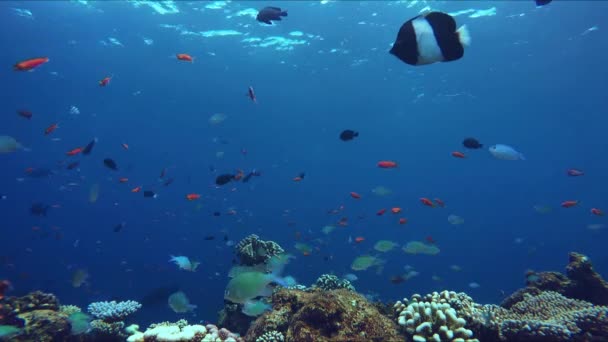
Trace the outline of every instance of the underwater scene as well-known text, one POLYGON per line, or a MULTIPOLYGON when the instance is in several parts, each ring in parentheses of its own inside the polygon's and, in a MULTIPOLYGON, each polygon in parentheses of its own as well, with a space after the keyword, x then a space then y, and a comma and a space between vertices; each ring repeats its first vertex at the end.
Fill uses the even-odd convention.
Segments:
POLYGON ((519 1, 336 1, 112 1, 0 1, 0 66, 2 122, 0 129, 0 341, 252 341, 405 341, 428 342, 608 341, 608 196, 607 83, 608 40, 603 36, 608 17, 608 1, 523 0, 519 1))

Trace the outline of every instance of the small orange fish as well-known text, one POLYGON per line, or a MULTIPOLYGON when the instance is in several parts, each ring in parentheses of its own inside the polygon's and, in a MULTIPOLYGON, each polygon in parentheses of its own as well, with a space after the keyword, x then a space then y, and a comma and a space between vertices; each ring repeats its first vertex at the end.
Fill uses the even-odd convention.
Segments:
POLYGON ((592 208, 591 211, 592 214, 599 216, 604 216, 604 215, 603 211, 597 208, 592 208))
POLYGON ((176 55, 177 59, 182 61, 193 62, 193 60, 194 58, 188 54, 182 53, 183 54, 178 54, 176 55))
POLYGON ((310 256, 311 253, 309 251, 306 251, 302 252, 303 256, 310 256))
POLYGON ((195 200, 200 199, 201 195, 200 194, 192 193, 191 194, 187 194, 186 197, 187 200, 191 201, 195 200))
POLYGON ((99 81, 99 85, 100 87, 104 87, 108 85, 110 82, 112 78, 113 77, 107 76, 109 77, 106 77, 99 81))
POLYGON ((426 198, 420 198, 420 200, 422 203, 423 204, 430 207, 435 207, 435 205, 430 199, 426 198))
POLYGON ((452 156, 458 158, 466 158, 465 154, 461 152, 457 151, 455 151, 451 153, 452 156))
POLYGON ((123 143, 120 145, 124 148, 122 149, 129 150, 129 145, 125 143, 123 143))
POLYGON ((400 218, 399 220, 399 224, 402 225, 407 223, 407 219, 405 218, 400 218))
POLYGON ((378 167, 381 168, 395 168, 399 165, 396 162, 392 161, 379 161, 377 164, 378 167))
POLYGON ((348 218, 346 217, 341 218, 338 222, 338 225, 344 227, 348 226, 348 218))
POLYGON ((33 115, 32 112, 25 110, 21 110, 17 111, 18 115, 27 119, 31 119, 33 115))
POLYGON ((242 170, 238 169, 236 174, 233 177, 233 179, 237 181, 243 178, 244 176, 244 172, 242 170))
POLYGON ((366 240, 365 239, 364 237, 359 237, 361 236, 357 237, 353 240, 357 243, 360 243, 366 240))
POLYGON ((399 207, 393 207, 392 209, 391 207, 391 211, 394 215, 395 214, 401 213, 402 209, 399 207))
POLYGON ((561 203, 561 206, 565 208, 570 208, 575 206, 579 204, 579 201, 577 200, 569 200, 561 203))
POLYGON ((436 242, 432 236, 428 236, 424 239, 430 244, 436 244, 436 242))
POLYGON ((124 178, 119 178, 119 182, 122 183, 126 183, 128 182, 128 178, 122 177, 124 178))
POLYGON ((301 173, 297 176, 293 178, 294 183, 295 182, 299 182, 303 180, 305 175, 303 172, 301 173))
POLYGON ((66 155, 70 156, 74 156, 81 153, 83 150, 82 146, 77 148, 75 148, 67 152, 66 151, 66 155))
POLYGON ((45 129, 44 133, 46 134, 44 135, 48 135, 54 131, 59 127, 58 124, 59 123, 54 123, 45 129))
POLYGON ((441 207, 445 207, 445 202, 442 200, 438 198, 434 198, 435 203, 439 206, 441 207))
POLYGON ((361 195, 355 192, 350 192, 350 196, 355 199, 360 199, 361 197, 361 195))
POLYGON ((49 61, 49 58, 45 57, 40 57, 38 58, 34 58, 26 60, 19 62, 14 65, 14 70, 19 71, 29 71, 49 61))
POLYGON ((381 210, 377 211, 376 215, 378 216, 382 216, 386 211, 386 209, 382 208, 384 209, 379 209, 381 210))
POLYGON ((34 169, 33 167, 29 167, 25 169, 25 173, 31 173, 35 170, 34 169))
POLYGON ((141 191, 142 187, 143 186, 138 186, 134 188, 130 191, 133 193, 139 193, 141 191))

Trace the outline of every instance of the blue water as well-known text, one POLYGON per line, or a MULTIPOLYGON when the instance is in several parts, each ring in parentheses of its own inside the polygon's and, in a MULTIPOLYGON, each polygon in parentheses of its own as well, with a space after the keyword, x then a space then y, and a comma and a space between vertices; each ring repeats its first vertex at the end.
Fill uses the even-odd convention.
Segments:
MULTIPOLYGON (((136 299, 155 288, 175 284, 198 306, 195 319, 215 321, 223 303, 223 294, 234 255, 223 236, 235 242, 252 233, 277 242, 296 257, 285 271, 307 286, 323 273, 357 274, 357 291, 387 300, 444 289, 468 292, 479 303, 496 303, 523 284, 526 269, 563 271, 569 250, 588 254, 599 273, 608 274, 607 229, 589 230, 588 224, 605 224, 606 218, 591 215, 590 207, 608 210, 606 118, 605 54, 608 48, 603 26, 608 16, 607 2, 555 1, 544 8, 535 8, 533 1, 437 3, 432 8, 448 12, 496 7, 496 15, 470 18, 468 13, 456 17, 458 24, 467 24, 474 40, 460 61, 420 67, 406 65, 387 52, 401 24, 426 6, 379 2, 329 2, 311 2, 233 2, 220 9, 203 8, 210 2, 176 2, 179 13, 163 15, 144 5, 138 8, 129 3, 0 2, 0 76, 2 91, 2 135, 12 135, 32 151, 1 155, 0 191, 9 197, 0 203, 2 241, 0 278, 12 280, 14 296, 38 289, 57 294, 63 303, 84 306, 96 300, 136 299), (436 256, 404 254, 399 248, 380 256, 387 261, 380 275, 375 268, 355 273, 349 267, 359 254, 380 254, 371 248, 378 239, 389 239, 401 244, 431 236, 442 251, 436 256), (487 146, 498 143, 509 144, 526 155, 526 161, 504 161, 493 158, 486 149, 468 151, 466 160, 451 157, 466 136, 474 136, 487 146), (287 8, 290 15, 276 27, 261 26, 250 16, 226 17, 239 11, 269 5, 287 8), (247 183, 234 183, 217 189, 213 183, 217 174, 257 168, 263 174, 247 183), (286 50, 247 45, 245 38, 271 36, 307 40, 286 50), (10 69, 16 61, 47 55, 51 61, 32 72, 15 72, 10 69), (185 255, 203 263, 195 273, 181 271, 168 261, 170 255, 185 255), (182 25, 182 31, 236 30, 241 35, 214 37, 186 34, 159 25, 182 25), (90 156, 66 157, 64 153, 95 138, 100 140, 90 156), (401 206, 409 224, 399 225, 395 215, 375 216, 377 209, 401 206), (45 217, 30 216, 29 208, 34 201, 58 205, 45 217), (25 168, 51 168, 57 173, 46 180, 27 178, 25 168), (388 279, 403 272, 408 264, 421 274, 397 286, 388 279), (91 274, 86 284, 79 288, 71 287, 71 274, 82 267, 91 274), (442 198, 447 208, 428 208, 419 203, 419 197, 442 198), (336 223, 342 217, 349 217, 349 225, 325 236, 321 227, 336 223), (344 128, 360 131, 360 138, 344 143, 337 138, 344 128), (138 184, 159 193, 156 200, 129 191, 138 184), (298 241, 317 247, 310 256, 303 256, 293 246, 298 241), (380 184, 394 191, 389 197, 376 197, 370 190, 380 184), (166 188, 157 180, 163 167, 175 182, 166 188), (378 160, 397 160, 398 169, 377 169, 378 160), (446 220, 451 213, 464 217, 465 224, 453 227, 446 220), (100 193, 95 204, 88 201, 91 185, 99 183, 100 193), (80 160, 80 170, 69 171, 57 162, 80 160), (215 113, 226 113, 227 119, 217 126, 207 121, 215 113), (245 96, 248 86, 254 86, 259 101, 255 105, 245 96), (195 56, 194 64, 176 61, 176 52, 195 56), (103 168, 103 158, 114 158, 120 171, 103 168), (568 167, 584 170, 583 177, 567 177, 568 167), (30 121, 15 114, 19 108, 34 112, 30 121), (560 208, 564 200, 581 200, 576 208, 560 208), (554 208, 542 215, 532 208, 539 203, 554 208), (13 8, 28 8, 34 17, 18 16, 13 8), (200 201, 186 202, 186 193, 202 193, 200 201), (47 137, 43 130, 57 121, 60 127, 47 137), (120 40, 123 46, 99 43, 110 37, 120 40), (111 84, 102 88, 97 81, 112 74, 111 84), (342 204, 346 209, 336 216, 326 213, 342 204), (367 239, 358 245, 347 241, 358 235, 367 239), (307 174, 301 183, 291 181, 300 172, 307 174), (351 190, 363 195, 359 201, 349 197, 351 190), (125 221, 124 230, 114 233, 113 227, 125 221), (71 106, 79 107, 80 115, 68 114, 71 106), (459 265, 463 271, 453 272, 449 265, 459 265), (288 34, 293 31, 304 31, 304 37, 288 34), (130 178, 127 184, 118 183, 120 177, 130 178), (237 215, 225 215, 233 207, 237 215)), ((163 304, 140 311, 136 320, 152 322, 184 318, 163 304)))

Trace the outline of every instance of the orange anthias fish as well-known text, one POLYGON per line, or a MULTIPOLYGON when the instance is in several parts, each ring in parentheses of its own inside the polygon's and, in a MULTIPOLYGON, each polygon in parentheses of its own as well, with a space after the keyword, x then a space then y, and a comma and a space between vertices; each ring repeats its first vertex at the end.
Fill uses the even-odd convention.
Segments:
POLYGON ((365 239, 364 237, 359 237, 361 236, 357 237, 353 240, 357 243, 360 243, 366 240, 365 239))
POLYGON ((129 150, 129 145, 125 143, 122 143, 121 145, 125 150, 129 150))
POLYGON ((303 180, 305 175, 303 172, 301 173, 297 176, 293 178, 294 183, 295 182, 299 182, 303 180))
POLYGON ((442 200, 438 198, 434 198, 435 203, 439 206, 441 207, 445 207, 445 202, 442 200))
POLYGON ((133 193, 137 193, 140 192, 142 188, 141 186, 138 186, 134 188, 130 191, 133 193))
POLYGON ((200 199, 201 195, 200 194, 192 193, 191 194, 187 194, 186 197, 187 200, 191 201, 195 200, 200 199))
POLYGON ((394 161, 379 161, 377 164, 378 167, 381 168, 395 168, 399 165, 394 161))
POLYGON ((392 209, 391 207, 391 211, 394 215, 395 214, 401 213, 402 209, 398 207, 393 207, 392 209))
POLYGON ((193 62, 193 60, 194 58, 188 54, 182 53, 184 54, 178 54, 176 55, 177 59, 182 61, 193 62))
POLYGON ((75 148, 67 152, 66 151, 66 155, 70 156, 74 156, 81 153, 83 150, 82 146, 77 148, 75 148))
POLYGON ((119 178, 119 182, 122 183, 126 183, 128 182, 128 178, 122 177, 124 178, 119 178))
POLYGON ((407 219, 405 218, 400 218, 399 220, 399 224, 402 225, 407 223, 407 219))
POLYGON ((384 209, 379 209, 381 210, 377 211, 376 215, 378 216, 382 216, 386 211, 386 209, 382 208, 384 209))
POLYGON ((58 127, 58 123, 54 123, 45 129, 44 133, 46 134, 44 135, 48 135, 55 131, 59 126, 58 127))
POLYGON ((430 244, 436 244, 436 242, 432 236, 428 236, 424 239, 430 244))
POLYGON ((575 206, 579 204, 579 201, 577 200, 569 200, 561 203, 561 206, 565 208, 570 208, 575 206))
POLYGON ((113 77, 107 76, 109 77, 106 77, 99 81, 99 85, 100 87, 104 87, 108 85, 110 82, 112 78, 113 77))
POLYGON ((252 86, 249 86, 247 96, 255 103, 257 103, 257 99, 253 88, 252 86))
POLYGON ((597 208, 592 208, 591 211, 592 214, 599 216, 604 216, 604 215, 603 211, 597 208))
POLYGON ((435 207, 435 205, 430 199, 426 198, 420 198, 420 200, 422 203, 423 204, 430 207, 435 207))
POLYGON ((49 58, 45 57, 40 57, 38 58, 34 58, 26 60, 19 62, 14 65, 14 70, 19 71, 29 71, 49 61, 49 58))
POLYGON ((360 199, 361 197, 361 195, 355 192, 350 192, 350 196, 355 199, 360 199))
POLYGON ((452 156, 458 158, 464 158, 466 157, 464 153, 457 151, 455 151, 451 153, 452 156))

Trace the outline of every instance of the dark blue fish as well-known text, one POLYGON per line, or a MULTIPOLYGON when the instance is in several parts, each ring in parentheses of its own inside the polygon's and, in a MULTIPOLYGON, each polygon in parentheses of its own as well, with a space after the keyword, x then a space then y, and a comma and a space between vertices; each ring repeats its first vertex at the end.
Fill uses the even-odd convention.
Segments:
POLYGON ((258 12, 256 19, 258 21, 270 25, 272 24, 272 21, 280 21, 283 19, 280 17, 285 17, 288 15, 286 10, 284 11, 277 7, 266 7, 258 12))
POLYGON ((148 190, 143 192, 144 196, 144 197, 149 198, 156 198, 157 196, 158 195, 154 192, 148 190))
POLYGON ((536 6, 543 6, 548 4, 553 0, 535 0, 536 6))
POLYGON ((115 226, 113 230, 115 232, 119 232, 126 226, 126 222, 121 222, 121 223, 115 226))
POLYGON ((30 211, 31 215, 40 217, 43 216, 47 217, 47 212, 50 207, 51 206, 38 202, 31 205, 30 211))
POLYGON ((77 161, 75 162, 71 162, 73 163, 68 164, 66 168, 69 170, 72 170, 78 167, 79 166, 79 162, 77 161))
POLYGON ((224 185, 228 183, 234 179, 234 175, 232 174, 223 174, 218 176, 217 175, 215 182, 218 185, 224 185))
POLYGON ((91 142, 90 141, 82 151, 82 154, 85 155, 89 155, 92 151, 93 148, 98 140, 97 138, 94 138, 91 142))
POLYGON ((104 165, 108 168, 114 170, 118 170, 118 169, 117 165, 115 161, 109 158, 107 158, 103 160, 104 165))

